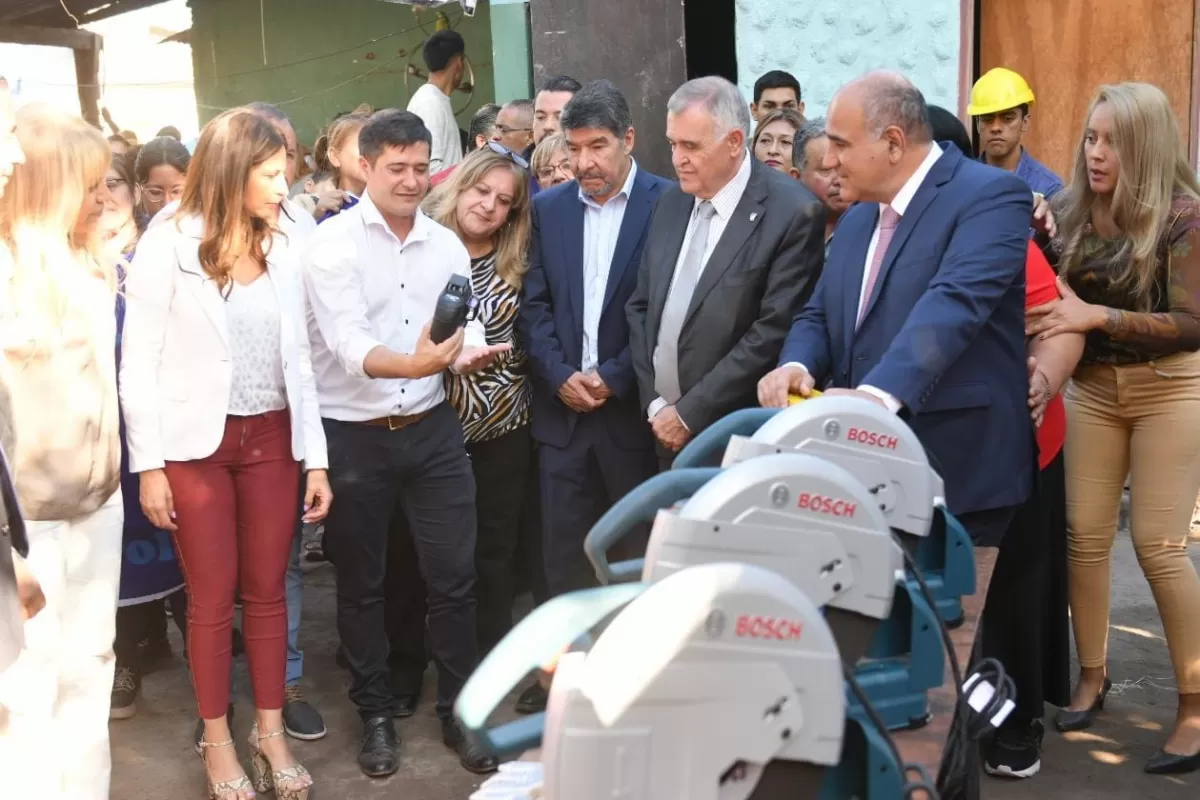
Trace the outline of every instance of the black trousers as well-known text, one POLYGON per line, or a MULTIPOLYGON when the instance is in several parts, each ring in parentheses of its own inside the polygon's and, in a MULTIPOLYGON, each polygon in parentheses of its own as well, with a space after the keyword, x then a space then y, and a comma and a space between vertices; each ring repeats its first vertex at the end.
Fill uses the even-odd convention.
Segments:
MULTIPOLYGON (((654 451, 648 448, 632 450, 617 446, 600 416, 586 413, 580 417, 570 440, 564 448, 543 443, 539 449, 543 528, 543 553, 547 583, 551 596, 597 585, 596 576, 583 551, 583 542, 590 529, 610 507, 642 482, 656 474, 658 463, 654 451)), ((643 526, 613 549, 609 559, 642 557, 650 530, 643 526)))
POLYGON ((535 606, 543 603, 550 597, 545 576, 543 550, 543 531, 540 486, 540 445, 534 440, 525 500, 519 525, 517 547, 514 557, 514 568, 516 579, 516 591, 518 595, 527 590, 531 593, 535 606))
POLYGON ((385 597, 389 565, 407 570, 394 576, 396 582, 425 587, 431 648, 438 668, 439 678, 436 711, 441 718, 449 717, 456 697, 477 663, 474 553, 476 537, 475 484, 458 417, 445 402, 419 422, 396 431, 362 424, 325 420, 334 503, 326 523, 326 543, 337 571, 338 632, 352 673, 350 696, 363 718, 391 715, 394 694, 389 678, 389 639, 385 597))
MULTIPOLYGON (((545 602, 545 579, 542 575, 540 542, 533 548, 521 538, 541 529, 540 517, 529 518, 529 484, 535 483, 534 442, 528 425, 495 438, 466 444, 475 481, 475 515, 480 524, 475 539, 475 572, 479 577, 475 584, 475 628, 480 658, 486 656, 512 628, 512 610, 523 568, 536 603, 545 602), (527 564, 532 555, 540 560, 534 565, 527 564)), ((420 694, 430 656, 426 634, 425 589, 414 579, 412 566, 417 556, 404 519, 397 519, 395 558, 390 561, 388 573, 388 634, 391 644, 391 680, 397 694, 420 694)))
POLYGON ((522 513, 527 494, 532 456, 532 440, 529 424, 493 439, 467 444, 476 483, 476 508, 478 523, 475 560, 477 573, 477 621, 478 641, 481 657, 493 648, 511 629, 515 586, 515 555, 519 538, 522 513))
POLYGON ((165 638, 167 628, 164 602, 171 604, 173 620, 187 642, 186 620, 187 608, 187 594, 181 588, 166 598, 117 608, 116 621, 116 632, 114 648, 117 665, 141 671, 145 669, 141 645, 146 639, 165 638))
MULTIPOLYGON (((468 443, 467 448, 476 484, 477 533, 475 555, 476 573, 476 626, 479 657, 486 655, 511 629, 516 577, 514 566, 530 474, 532 439, 528 425, 490 440, 468 443)), ((391 642, 390 666, 394 688, 398 694, 420 694, 429 651, 425 645, 426 595, 413 568, 417 555, 410 532, 397 530, 398 539, 408 544, 397 548, 390 564, 388 580, 388 635, 391 642)))
POLYGON ((1016 707, 1005 726, 1024 727, 1044 716, 1044 704, 1065 705, 1069 703, 1070 681, 1070 644, 1067 593, 1065 483, 1064 459, 1062 453, 1041 472, 1030 499, 1019 509, 1003 540, 985 605, 982 622, 983 655, 1000 661, 1016 687, 1016 707))

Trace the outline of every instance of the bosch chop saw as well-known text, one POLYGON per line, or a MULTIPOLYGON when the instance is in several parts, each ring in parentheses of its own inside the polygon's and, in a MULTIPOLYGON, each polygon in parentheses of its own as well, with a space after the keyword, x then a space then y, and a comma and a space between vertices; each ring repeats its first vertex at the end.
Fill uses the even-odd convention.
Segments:
POLYGON ((846 666, 854 671, 876 710, 890 729, 908 728, 927 721, 927 691, 942 685, 944 677, 943 648, 935 612, 903 578, 903 556, 874 497, 860 481, 839 466, 811 455, 792 452, 767 454, 721 469, 706 468, 673 470, 651 478, 612 507, 590 531, 583 546, 602 584, 633 578, 652 583, 689 566, 724 561, 754 564, 774 571, 789 580, 823 608, 846 666), (606 551, 652 516, 654 523, 644 560, 608 564, 606 551))
MULTIPOLYGON (((914 579, 900 581, 892 603, 900 555, 888 527, 906 531, 919 550, 935 516, 934 501, 942 480, 928 466, 918 440, 902 422, 871 403, 848 398, 826 398, 795 406, 784 412, 741 412, 717 424, 718 433, 705 435, 679 457, 685 464, 711 454, 720 439, 728 442, 724 461, 731 469, 683 468, 652 478, 613 507, 590 532, 584 547, 603 583, 639 576, 649 582, 684 566, 729 559, 775 568, 825 606, 840 650, 875 708, 892 730, 927 722, 927 691, 943 685, 944 657, 939 621, 914 579), (640 522, 654 518, 654 526, 645 560, 608 565, 605 552, 640 522), (792 462, 774 461, 783 453, 808 452, 822 457, 792 462), (840 560, 829 547, 825 539, 835 539, 850 557, 840 560), (790 490, 797 499, 793 507, 772 496, 790 490), (737 428, 758 430, 753 439, 728 435, 737 428), (860 600, 866 585, 877 602, 868 608, 860 600), (765 460, 775 466, 750 472, 744 466, 765 460), (880 570, 885 556, 891 556, 890 570, 880 570), (854 528, 860 524, 875 535, 865 536, 854 528), (815 426, 821 439, 806 435, 815 426)), ((969 540, 955 542, 951 565, 966 572, 973 592, 974 566, 969 540)), ((958 595, 949 598, 957 607, 958 595)))
POLYGON ((784 409, 748 409, 730 414, 696 436, 675 459, 674 469, 693 468, 719 460, 724 466, 767 453, 797 451, 817 455, 842 467, 859 479, 874 495, 891 528, 899 532, 937 602, 939 613, 951 627, 961 622, 962 612, 960 598, 975 592, 975 563, 969 534, 945 507, 943 478, 931 467, 925 450, 915 433, 900 418, 866 399, 822 396, 812 398, 784 409))
POLYGON ((469 735, 493 753, 515 753, 542 743, 543 784, 535 796, 548 800, 807 800, 814 798, 889 800, 903 795, 903 772, 884 739, 846 722, 842 658, 821 610, 792 582, 768 570, 749 564, 717 563, 681 569, 655 583, 623 584, 561 596, 530 613, 485 659, 461 692, 455 710, 469 735), (486 720, 532 669, 558 658, 544 721, 528 718, 490 729, 486 720), (589 650, 562 651, 587 642, 600 630, 589 650))

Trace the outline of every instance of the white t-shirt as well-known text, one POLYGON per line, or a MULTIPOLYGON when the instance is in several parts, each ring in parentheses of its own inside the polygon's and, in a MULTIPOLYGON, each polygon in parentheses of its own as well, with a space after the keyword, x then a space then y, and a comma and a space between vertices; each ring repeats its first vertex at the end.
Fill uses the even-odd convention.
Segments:
POLYGON ((411 98, 407 110, 419 116, 431 133, 431 152, 430 173, 433 174, 456 164, 462 160, 462 145, 457 122, 453 110, 450 98, 434 85, 427 83, 418 88, 411 98))

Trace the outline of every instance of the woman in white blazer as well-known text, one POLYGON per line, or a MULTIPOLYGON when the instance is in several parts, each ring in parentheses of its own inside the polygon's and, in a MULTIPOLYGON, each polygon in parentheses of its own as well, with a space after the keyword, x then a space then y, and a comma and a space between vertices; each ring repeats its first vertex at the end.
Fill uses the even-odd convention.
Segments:
POLYGON ((188 633, 190 660, 204 734, 201 744, 212 799, 250 800, 255 792, 276 791, 279 800, 305 800, 313 782, 292 756, 282 735, 287 631, 284 581, 298 515, 295 503, 302 462, 307 475, 304 521, 323 519, 333 498, 326 475, 327 455, 311 368, 298 256, 302 242, 288 240, 277 224, 287 192, 285 142, 269 122, 248 109, 233 109, 212 120, 201 134, 178 211, 145 234, 128 274, 120 391, 125 417, 131 470, 139 474, 141 505, 154 525, 173 531, 190 598, 188 633), (230 695, 231 633, 236 593, 242 598, 244 635, 256 706, 256 723, 251 733, 252 783, 238 761, 225 715, 230 695))

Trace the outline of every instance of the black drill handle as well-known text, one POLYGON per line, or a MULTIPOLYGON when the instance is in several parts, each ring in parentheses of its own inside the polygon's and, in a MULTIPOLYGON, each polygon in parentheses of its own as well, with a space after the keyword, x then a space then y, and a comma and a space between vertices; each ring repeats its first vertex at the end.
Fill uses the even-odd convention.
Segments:
POLYGON ((436 344, 440 344, 449 338, 467 322, 472 293, 469 281, 465 276, 452 275, 437 302, 430 327, 430 338, 436 344))

